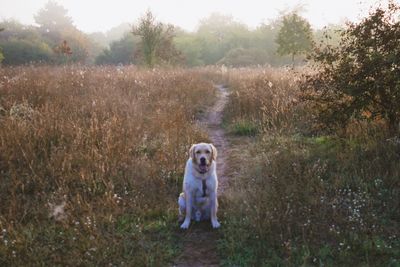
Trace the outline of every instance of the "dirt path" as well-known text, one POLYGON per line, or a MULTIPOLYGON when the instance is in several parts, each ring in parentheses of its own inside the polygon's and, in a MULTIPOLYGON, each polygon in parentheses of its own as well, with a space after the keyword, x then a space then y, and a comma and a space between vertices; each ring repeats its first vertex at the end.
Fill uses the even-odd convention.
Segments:
MULTIPOLYGON (((187 232, 183 233, 183 253, 178 257, 173 266, 182 267, 219 266, 220 261, 217 252, 217 242, 219 235, 217 230, 213 230, 209 221, 197 223, 192 223, 187 232)), ((219 182, 218 195, 220 196, 224 191, 227 185, 226 167, 227 157, 228 142, 225 136, 225 132, 222 125, 223 110, 228 100, 228 93, 226 88, 221 85, 218 85, 218 99, 208 114, 204 118, 199 121, 199 124, 206 128, 209 134, 211 140, 218 150, 217 165, 217 173, 219 182)))

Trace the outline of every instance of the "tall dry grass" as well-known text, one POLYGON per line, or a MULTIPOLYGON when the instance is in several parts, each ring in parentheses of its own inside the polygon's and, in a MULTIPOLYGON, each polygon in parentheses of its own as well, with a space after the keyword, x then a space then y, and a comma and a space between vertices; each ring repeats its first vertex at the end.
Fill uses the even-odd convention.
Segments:
POLYGON ((298 84, 301 79, 299 74, 284 70, 249 69, 230 71, 231 98, 226 111, 225 120, 228 128, 237 129, 238 120, 247 128, 254 124, 258 132, 253 139, 233 138, 233 142, 239 145, 231 155, 232 177, 225 205, 224 237, 221 243, 221 252, 226 259, 226 265, 253 266, 350 266, 397 266, 400 262, 400 214, 400 140, 395 138, 386 139, 382 129, 379 134, 363 131, 356 125, 345 135, 330 135, 316 131, 312 124, 314 112, 302 99, 298 84), (242 139, 247 142, 240 145, 242 139))
POLYGON ((228 74, 228 82, 232 92, 230 96, 230 100, 226 109, 225 119, 233 128, 243 126, 254 127, 257 132, 284 133, 293 132, 304 125, 294 123, 300 117, 307 117, 305 106, 300 101, 300 94, 297 84, 301 78, 301 72, 291 72, 287 69, 282 69, 270 68, 266 69, 258 68, 231 69, 228 74))
POLYGON ((175 197, 180 189, 184 164, 188 148, 192 142, 207 139, 206 134, 195 126, 194 119, 204 107, 212 104, 214 97, 214 88, 209 80, 204 79, 200 71, 180 70, 138 70, 133 67, 118 68, 73 66, 65 67, 45 67, 30 67, 0 68, 0 77, 0 265, 104 265, 155 266, 164 265, 172 256, 176 245, 171 238, 171 222, 175 220, 175 197))

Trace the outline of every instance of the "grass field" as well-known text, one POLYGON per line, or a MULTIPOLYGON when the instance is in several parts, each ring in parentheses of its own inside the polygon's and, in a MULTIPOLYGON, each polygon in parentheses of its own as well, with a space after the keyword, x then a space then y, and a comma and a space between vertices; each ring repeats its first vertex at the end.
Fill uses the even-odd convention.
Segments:
POLYGON ((222 78, 221 71, 215 68, 147 70, 131 67, 27 66, 0 68, 0 266, 80 265, 89 266, 167 266, 181 252, 178 227, 176 198, 181 189, 183 169, 191 143, 210 140, 207 134, 194 123, 215 100, 217 95, 213 82, 226 83, 231 93, 223 119, 232 147, 227 164, 231 180, 221 202, 222 233, 219 246, 222 264, 229 266, 400 266, 400 142, 398 138, 389 137, 378 122, 351 123, 342 133, 328 134, 314 124, 315 112, 303 99, 299 86, 304 70, 294 71, 267 68, 226 70, 222 78))
POLYGON ((205 71, 175 70, 154 71, 138 70, 133 67, 123 69, 73 66, 69 67, 21 67, 0 69, 0 102, 1 108, 0 125, 0 171, 1 175, 0 194, 0 266, 21 265, 126 265, 135 266, 164 265, 176 253, 177 245, 172 235, 176 221, 176 197, 181 188, 183 170, 189 148, 192 143, 199 140, 207 140, 205 133, 195 126, 193 121, 205 107, 213 103, 215 90, 205 71))

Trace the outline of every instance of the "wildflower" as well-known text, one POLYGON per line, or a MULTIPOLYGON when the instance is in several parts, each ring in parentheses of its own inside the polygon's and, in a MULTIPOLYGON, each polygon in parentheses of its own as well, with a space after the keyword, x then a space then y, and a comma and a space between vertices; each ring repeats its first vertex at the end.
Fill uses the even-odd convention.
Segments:
POLYGON ((67 217, 65 213, 65 208, 66 202, 64 201, 59 205, 49 204, 50 206, 50 213, 49 217, 52 218, 53 218, 57 221, 62 221, 66 219, 67 217))

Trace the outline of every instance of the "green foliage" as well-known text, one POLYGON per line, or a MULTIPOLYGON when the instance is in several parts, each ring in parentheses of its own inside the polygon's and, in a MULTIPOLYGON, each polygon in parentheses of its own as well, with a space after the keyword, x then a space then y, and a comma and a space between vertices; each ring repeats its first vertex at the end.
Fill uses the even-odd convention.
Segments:
POLYGON ((151 11, 149 11, 139 20, 139 25, 133 28, 132 33, 135 35, 140 37, 139 49, 137 51, 137 55, 147 67, 152 67, 157 64, 161 63, 174 64, 180 61, 180 52, 176 50, 173 42, 174 34, 174 27, 171 25, 165 25, 161 22, 157 22, 151 11))
POLYGON ((296 55, 300 55, 305 53, 311 50, 312 46, 312 30, 310 25, 308 21, 297 14, 293 13, 283 17, 282 26, 278 34, 276 41, 279 46, 278 47, 277 52, 281 55, 291 55, 292 57, 293 67, 294 65, 294 59, 296 55))
POLYGON ((281 27, 281 20, 276 20, 266 24, 262 24, 254 30, 251 34, 250 39, 251 49, 256 49, 261 52, 262 51, 264 52, 257 56, 264 59, 264 55, 268 55, 265 59, 264 64, 273 65, 273 66, 286 65, 291 63, 290 58, 283 56, 278 55, 276 52, 278 46, 275 40, 281 27))
POLYGON ((122 39, 115 41, 110 44, 110 48, 104 49, 102 53, 96 58, 96 64, 104 65, 105 64, 131 64, 135 63, 134 58, 134 50, 136 49, 138 41, 130 34, 126 34, 122 39))
POLYGON ((201 42, 199 42, 197 35, 193 33, 194 34, 183 32, 178 32, 177 35, 174 40, 177 49, 182 52, 182 57, 183 55, 185 65, 190 66, 199 66, 204 65, 204 61, 202 57, 202 53, 203 47, 201 42))
POLYGON ((3 63, 6 65, 13 65, 24 64, 32 62, 49 62, 52 55, 52 51, 47 44, 37 41, 33 42, 29 40, 12 39, 5 42, 0 42, 0 46, 2 46, 5 57, 3 63))
POLYGON ((15 21, 3 21, 0 26, 5 29, 0 33, 0 45, 3 49, 4 61, 2 62, 6 65, 11 65, 24 64, 32 62, 49 62, 53 56, 53 52, 49 45, 43 41, 40 34, 34 26, 27 27, 15 21))
POLYGON ((308 93, 306 97, 311 100, 317 110, 321 121, 330 128, 339 127, 341 128, 353 119, 360 120, 372 120, 385 122, 392 135, 398 133, 400 118, 400 50, 399 41, 400 31, 399 12, 400 8, 398 4, 390 3, 386 9, 378 8, 359 23, 351 23, 343 33, 343 37, 338 47, 328 45, 316 50, 312 57, 316 64, 316 73, 308 76, 302 88, 308 93))
POLYGON ((206 65, 209 64, 215 64, 225 56, 227 52, 234 48, 244 47, 245 48, 249 47, 249 31, 246 25, 235 21, 231 16, 225 16, 215 13, 201 21, 196 34, 198 41, 202 45, 201 53, 201 57, 206 65))
POLYGON ((242 119, 233 123, 231 127, 231 131, 236 135, 241 136, 253 136, 257 134, 258 130, 257 126, 254 122, 243 119, 242 119))
MULTIPOLYGON (((145 15, 134 29, 140 38, 146 41, 136 45, 124 35, 132 28, 127 22, 117 26, 104 33, 98 32, 86 34, 75 27, 72 20, 68 15, 67 9, 55 2, 49 1, 38 13, 35 17, 38 27, 22 25, 16 22, 5 22, 3 28, 8 29, 0 34, 0 41, 9 40, 13 37, 29 42, 34 38, 36 43, 46 43, 49 48, 54 49, 66 40, 71 48, 72 53, 67 60, 59 54, 53 52, 46 62, 60 64, 67 62, 92 63, 105 64, 119 64, 142 63, 146 65, 162 64, 173 65, 183 63, 188 66, 198 66, 216 64, 223 64, 232 66, 269 65, 278 66, 290 63, 290 58, 286 56, 280 56, 276 54, 277 46, 275 40, 282 23, 280 19, 262 25, 251 31, 246 25, 235 20, 231 17, 215 13, 201 21, 198 28, 195 32, 187 32, 172 26, 157 22, 151 13, 145 15), (131 48, 135 50, 133 60, 131 48)), ((29 62, 29 58, 23 62, 29 62)))
POLYGON ((276 47, 275 39, 280 27, 280 21, 273 21, 269 24, 262 24, 254 30, 250 30, 246 25, 236 21, 230 16, 226 16, 215 13, 201 21, 196 32, 190 33, 183 31, 178 32, 174 42, 184 56, 186 65, 193 66, 216 64, 224 64, 234 66, 247 66, 261 64, 280 65, 289 63, 290 59, 276 55, 276 47))
POLYGON ((40 27, 30 26, 23 25, 15 21, 3 21, 0 27, 5 29, 0 35, 0 43, 4 48, 5 64, 14 65, 32 62, 41 62, 61 64, 68 62, 93 63, 95 55, 100 52, 98 45, 90 41, 87 35, 80 31, 72 24, 72 20, 67 15, 67 10, 56 3, 52 2, 48 2, 35 18, 40 27), (67 61, 64 55, 57 53, 57 49, 65 40, 71 50, 67 61))

